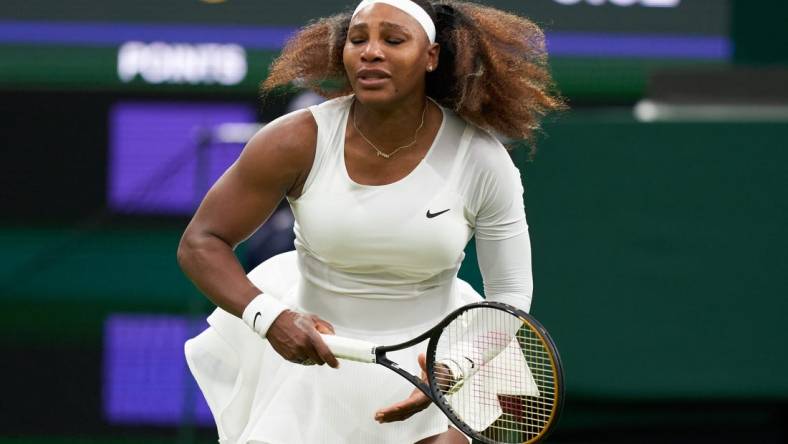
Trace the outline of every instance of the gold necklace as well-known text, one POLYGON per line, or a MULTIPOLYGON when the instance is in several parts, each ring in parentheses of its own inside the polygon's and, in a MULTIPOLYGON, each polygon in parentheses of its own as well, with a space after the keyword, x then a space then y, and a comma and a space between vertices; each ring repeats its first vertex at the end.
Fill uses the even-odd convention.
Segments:
POLYGON ((360 130, 357 125, 356 120, 356 109, 354 106, 353 113, 353 125, 355 129, 358 133, 368 144, 374 148, 378 156, 388 159, 402 149, 410 147, 416 143, 418 134, 422 128, 424 124, 425 117, 427 105, 426 100, 424 105, 421 118, 421 122, 419 126, 414 133, 414 137, 413 141, 406 145, 401 146, 389 153, 386 153, 382 151, 365 136, 360 130))

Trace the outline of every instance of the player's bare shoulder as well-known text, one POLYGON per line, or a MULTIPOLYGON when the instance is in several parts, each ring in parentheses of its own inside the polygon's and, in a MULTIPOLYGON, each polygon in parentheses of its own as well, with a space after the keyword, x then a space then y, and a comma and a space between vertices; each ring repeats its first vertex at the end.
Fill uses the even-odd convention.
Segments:
POLYGON ((298 110, 278 118, 267 124, 250 139, 238 160, 236 166, 246 179, 261 186, 279 186, 288 194, 300 190, 300 185, 308 174, 314 160, 317 138, 317 124, 310 110, 298 110))
POLYGON ((311 165, 314 155, 317 136, 317 124, 311 112, 307 110, 298 110, 280 117, 267 124, 250 139, 244 151, 244 155, 252 156, 255 160, 263 160, 267 162, 283 162, 280 166, 285 166, 302 164, 307 167, 311 165))

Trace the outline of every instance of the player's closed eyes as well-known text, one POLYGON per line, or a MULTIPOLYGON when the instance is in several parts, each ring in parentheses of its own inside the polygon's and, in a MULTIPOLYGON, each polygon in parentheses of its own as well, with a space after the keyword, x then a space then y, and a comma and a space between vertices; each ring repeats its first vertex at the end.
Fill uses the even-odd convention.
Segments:
MULTIPOLYGON (((398 45, 404 42, 405 41, 404 39, 396 38, 389 38, 384 41, 389 44, 394 45, 398 45)), ((358 38, 352 38, 354 39, 350 39, 350 42, 355 45, 363 44, 367 41, 366 39, 358 38)))

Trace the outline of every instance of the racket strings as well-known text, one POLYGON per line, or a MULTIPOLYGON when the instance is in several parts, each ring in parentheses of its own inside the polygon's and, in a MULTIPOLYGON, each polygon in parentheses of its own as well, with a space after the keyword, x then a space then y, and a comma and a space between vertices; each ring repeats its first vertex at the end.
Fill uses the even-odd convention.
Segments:
POLYGON ((533 442, 548 428, 556 409, 556 385, 553 358, 542 337, 531 325, 506 311, 493 309, 473 309, 461 314, 444 329, 438 342, 434 359, 433 381, 443 396, 441 400, 459 419, 480 435, 495 443, 522 443, 533 442))

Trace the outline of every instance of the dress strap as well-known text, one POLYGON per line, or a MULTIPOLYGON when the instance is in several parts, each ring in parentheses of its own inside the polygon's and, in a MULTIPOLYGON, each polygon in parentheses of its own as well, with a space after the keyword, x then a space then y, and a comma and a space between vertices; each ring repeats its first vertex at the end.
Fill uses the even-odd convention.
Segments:
POLYGON ((302 195, 330 169, 336 168, 335 164, 340 152, 344 147, 345 127, 353 96, 344 96, 308 108, 315 120, 318 126, 314 161, 303 187, 302 195))
POLYGON ((465 164, 471 141, 475 133, 475 128, 472 124, 466 123, 457 148, 456 156, 449 174, 447 182, 450 184, 456 183, 457 177, 465 164))

